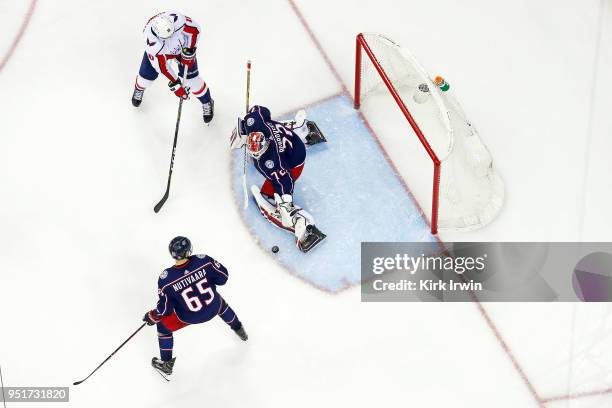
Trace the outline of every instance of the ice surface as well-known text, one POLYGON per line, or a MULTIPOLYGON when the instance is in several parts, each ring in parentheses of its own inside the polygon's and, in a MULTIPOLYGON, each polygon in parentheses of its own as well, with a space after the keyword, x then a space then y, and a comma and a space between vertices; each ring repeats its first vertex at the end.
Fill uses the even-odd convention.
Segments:
MULTIPOLYGON (((227 141, 237 115, 244 113, 244 64, 249 57, 254 61, 252 103, 268 104, 273 112, 289 112, 342 90, 286 0, 203 2, 176 0, 171 5, 199 20, 206 29, 199 64, 216 100, 215 124, 203 128, 199 106, 192 100, 184 107, 171 198, 158 216, 151 209, 164 190, 177 102, 161 80, 148 90, 140 110, 132 109, 129 99, 142 51, 141 29, 147 18, 168 6, 168 2, 88 2, 39 0, 29 27, 9 63, 0 72, 0 307, 2 311, 0 358, 6 385, 68 385, 89 371, 138 326, 142 313, 155 302, 157 274, 168 264, 167 241, 176 234, 189 235, 198 250, 213 255, 230 267, 231 279, 222 293, 244 321, 251 339, 244 345, 219 321, 177 333, 176 379, 165 385, 148 365, 157 348, 154 330, 145 330, 87 383, 72 389, 70 406, 215 407, 409 406, 430 407, 536 407, 536 402, 475 306, 470 304, 362 304, 356 287, 331 296, 294 279, 255 243, 234 205, 227 141)), ((508 190, 506 205, 498 220, 478 233, 442 235, 443 240, 545 240, 610 239, 609 140, 610 6, 608 2, 562 0, 495 2, 481 0, 416 2, 299 0, 297 4, 347 85, 352 83, 355 33, 381 30, 411 50, 429 71, 445 75, 492 153, 508 190), (600 10, 604 29, 596 59, 600 10), (595 62, 598 88, 591 100, 595 62)), ((607 332, 592 331, 605 310, 572 311, 571 305, 503 305, 485 305, 528 377, 543 397, 561 396, 601 384, 601 371, 612 367, 604 350, 599 360, 576 361, 580 342, 593 340, 593 351, 612 349, 607 332), (572 327, 574 316, 584 322, 572 327)), ((610 393, 596 398, 546 404, 553 408, 609 407, 610 393)), ((10 28, 23 17, 24 4, 0 4, 0 15, 10 28)), ((11 41, 8 34, 0 40, 0 54, 11 41)), ((376 131, 387 146, 387 135, 376 131)))

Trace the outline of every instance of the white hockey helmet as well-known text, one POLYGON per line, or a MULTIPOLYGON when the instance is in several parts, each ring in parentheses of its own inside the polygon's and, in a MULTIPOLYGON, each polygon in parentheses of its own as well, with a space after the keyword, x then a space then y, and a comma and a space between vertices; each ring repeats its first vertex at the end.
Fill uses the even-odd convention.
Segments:
POLYGON ((154 17, 151 21, 151 27, 153 32, 158 38, 162 39, 166 39, 170 37, 174 32, 174 23, 173 19, 169 16, 164 14, 161 14, 154 17))

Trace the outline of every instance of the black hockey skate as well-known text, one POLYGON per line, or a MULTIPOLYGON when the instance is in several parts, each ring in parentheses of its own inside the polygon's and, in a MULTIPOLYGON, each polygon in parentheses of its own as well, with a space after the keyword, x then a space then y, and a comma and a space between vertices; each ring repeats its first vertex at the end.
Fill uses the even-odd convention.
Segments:
POLYGON ((315 225, 309 225, 306 227, 306 231, 302 240, 297 242, 297 246, 302 252, 306 253, 308 252, 322 242, 327 236, 319 230, 315 225))
POLYGON ((311 146, 319 143, 328 142, 324 136, 319 128, 315 122, 311 121, 306 121, 306 125, 308 129, 309 134, 305 137, 307 146, 311 146))
POLYGON ((211 99, 209 103, 202 104, 203 119, 205 124, 207 124, 211 122, 214 116, 214 101, 211 97, 211 99))
POLYGON ((169 376, 172 374, 173 368, 176 358, 172 358, 171 360, 167 361, 163 361, 154 356, 151 362, 152 365, 165 380, 169 382, 169 376))
POLYGON ((134 107, 139 107, 142 101, 144 92, 144 90, 145 89, 141 90, 136 87, 135 86, 134 91, 132 97, 132 103, 134 107))
POLYGON ((239 328, 235 330, 234 331, 239 338, 243 341, 247 341, 248 339, 248 335, 245 330, 243 325, 241 325, 240 328, 239 328))

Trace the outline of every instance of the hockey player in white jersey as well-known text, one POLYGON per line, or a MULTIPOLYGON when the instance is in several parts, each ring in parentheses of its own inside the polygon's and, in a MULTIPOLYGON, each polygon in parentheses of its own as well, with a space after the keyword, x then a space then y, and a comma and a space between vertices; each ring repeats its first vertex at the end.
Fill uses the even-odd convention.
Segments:
POLYGON ((199 75, 196 57, 196 52, 202 31, 200 25, 188 17, 177 12, 162 12, 149 19, 144 29, 145 50, 138 75, 136 79, 132 100, 133 105, 137 107, 141 104, 144 92, 157 78, 161 74, 169 80, 169 88, 179 98, 188 99, 190 94, 194 96, 202 103, 203 117, 204 122, 208 123, 213 119, 214 111, 214 102, 209 88, 199 75), (187 66, 187 76, 184 84, 182 81, 184 70, 187 66), (178 69, 178 74, 173 67, 172 60, 177 61, 178 69))

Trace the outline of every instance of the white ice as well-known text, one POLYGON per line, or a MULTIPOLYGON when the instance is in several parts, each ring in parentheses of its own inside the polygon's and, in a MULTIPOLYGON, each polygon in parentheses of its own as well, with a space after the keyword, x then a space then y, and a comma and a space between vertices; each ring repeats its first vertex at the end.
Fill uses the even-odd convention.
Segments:
MULTIPOLYGON (((417 407, 537 407, 536 401, 474 304, 360 304, 358 287, 330 296, 289 275, 256 245, 239 218, 230 189, 227 140, 236 116, 244 111, 244 62, 254 60, 252 102, 269 105, 273 112, 287 112, 342 90, 286 0, 203 2, 186 1, 96 2, 39 0, 31 21, 12 57, 0 73, 0 249, 0 307, 2 311, 0 358, 6 386, 66 386, 83 377, 138 325, 143 312, 155 304, 157 274, 168 264, 167 241, 178 233, 190 236, 197 248, 225 262, 232 274, 223 293, 243 321, 252 338, 244 345, 218 320, 176 334, 177 369, 170 384, 163 383, 148 362, 158 352, 155 330, 148 327, 85 384, 71 388, 71 406, 206 407, 412 406, 417 407), (217 110, 213 126, 202 127, 199 104, 192 101, 184 107, 171 198, 159 215, 151 211, 164 189, 177 103, 161 79, 146 94, 140 110, 132 108, 129 100, 142 53, 141 29, 151 14, 172 7, 200 21, 205 31, 199 57, 202 75, 212 88, 217 110)), ((411 50, 426 68, 445 74, 490 149, 506 185, 506 204, 498 219, 485 229, 469 233, 443 233, 442 240, 610 240, 612 196, 609 187, 611 139, 612 4, 606 0, 427 1, 296 1, 349 90, 353 79, 355 34, 362 31, 384 32, 411 50)), ((607 388, 611 365, 608 305, 536 304, 490 304, 484 305, 541 398, 607 388)), ((8 49, 28 4, 0 3, 0 17, 7 27, 0 39, 0 56, 8 49)), ((545 404, 552 408, 612 407, 609 395, 545 404)))

